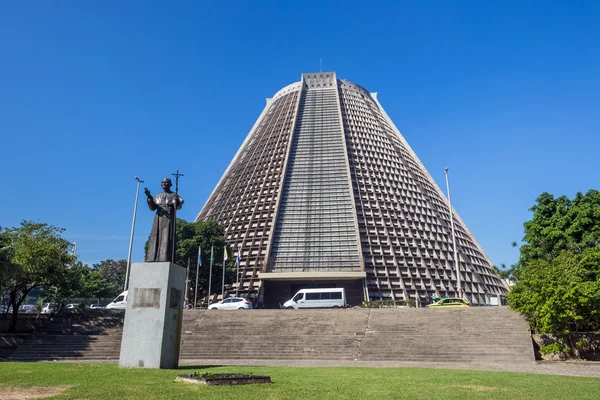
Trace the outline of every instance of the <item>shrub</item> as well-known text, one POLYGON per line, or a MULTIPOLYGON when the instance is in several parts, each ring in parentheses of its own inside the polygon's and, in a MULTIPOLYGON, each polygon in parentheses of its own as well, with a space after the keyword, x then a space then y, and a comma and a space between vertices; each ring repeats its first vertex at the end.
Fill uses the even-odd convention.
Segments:
POLYGON ((411 307, 412 308, 416 307, 417 304, 416 299, 412 298, 409 298, 405 303, 407 307, 411 307))
POLYGON ((579 351, 587 351, 594 350, 594 347, 591 341, 588 337, 581 337, 580 340, 576 341, 575 345, 579 351))
POLYGON ((540 347, 540 353, 543 355, 566 355, 569 351, 568 347, 564 346, 557 342, 540 347))
POLYGON ((361 304, 361 308, 386 308, 395 307, 395 305, 394 301, 390 300, 375 300, 377 301, 366 302, 366 301, 361 304))

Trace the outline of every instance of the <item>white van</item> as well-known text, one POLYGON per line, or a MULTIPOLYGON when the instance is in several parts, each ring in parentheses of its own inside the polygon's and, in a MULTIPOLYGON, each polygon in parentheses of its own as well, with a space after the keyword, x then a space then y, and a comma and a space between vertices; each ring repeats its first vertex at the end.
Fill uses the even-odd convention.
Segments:
POLYGON ((325 288, 323 289, 301 289, 289 300, 283 304, 283 308, 288 309, 313 308, 341 308, 346 307, 346 303, 345 288, 325 288))
POLYGON ((128 295, 128 291, 124 291, 118 296, 110 303, 106 306, 106 309, 126 309, 127 299, 128 295))

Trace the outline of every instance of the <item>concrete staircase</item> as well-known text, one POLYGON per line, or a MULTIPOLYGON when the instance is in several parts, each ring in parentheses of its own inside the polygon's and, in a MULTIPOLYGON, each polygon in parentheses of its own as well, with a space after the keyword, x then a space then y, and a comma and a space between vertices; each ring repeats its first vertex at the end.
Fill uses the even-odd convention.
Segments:
MULTIPOLYGON (((253 310, 223 311, 185 310, 184 315, 180 360, 300 360, 389 361, 486 362, 532 362, 534 358, 530 332, 523 318, 504 307, 474 307, 465 309, 443 310, 418 308, 313 310, 253 310)), ((33 335, 10 355, 9 361, 72 360, 118 360, 121 339, 123 312, 106 311, 83 317, 58 319, 42 332, 33 335)))
POLYGON ((108 310, 88 310, 84 312, 76 311, 63 313, 53 317, 47 326, 32 334, 24 340, 23 344, 11 353, 6 361, 40 361, 69 360, 73 361, 82 360, 118 360, 119 356, 123 322, 124 312, 108 310))
POLYGON ((533 348, 528 325, 522 317, 504 307, 474 307, 462 309, 450 309, 446 310, 406 308, 400 309, 372 309, 358 358, 362 361, 382 361, 493 362, 522 362, 534 360, 533 348))
POLYGON ((180 359, 199 360, 205 359, 318 360, 354 360, 358 354, 369 310, 359 309, 355 310, 248 310, 236 312, 210 311, 203 314, 193 332, 183 335, 180 359))

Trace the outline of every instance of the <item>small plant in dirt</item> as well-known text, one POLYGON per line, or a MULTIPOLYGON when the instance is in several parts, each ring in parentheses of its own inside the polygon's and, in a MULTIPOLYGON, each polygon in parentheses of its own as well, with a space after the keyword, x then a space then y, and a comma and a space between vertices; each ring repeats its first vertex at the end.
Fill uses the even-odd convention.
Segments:
POLYGON ((241 377, 251 377, 254 375, 251 373, 246 374, 242 373, 224 373, 216 374, 209 372, 203 372, 199 371, 201 372, 195 372, 189 376, 193 377, 197 377, 205 379, 233 379, 241 377))
POLYGON ((366 302, 366 301, 361 304, 361 308, 391 308, 395 307, 395 302, 391 300, 375 300, 377 301, 366 302))
POLYGON ((582 337, 581 339, 575 342, 575 344, 578 350, 583 352, 587 351, 591 351, 595 350, 591 340, 587 337, 582 337))
POLYGON ((556 357, 564 360, 569 352, 569 348, 556 342, 555 343, 551 343, 540 348, 540 353, 545 356, 556 357))

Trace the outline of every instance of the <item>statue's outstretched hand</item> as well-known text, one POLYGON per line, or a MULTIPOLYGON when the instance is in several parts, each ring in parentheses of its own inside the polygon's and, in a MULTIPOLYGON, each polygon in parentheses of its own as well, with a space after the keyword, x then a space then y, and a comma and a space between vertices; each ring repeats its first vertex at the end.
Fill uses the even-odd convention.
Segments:
POLYGON ((144 188, 144 192, 148 198, 148 199, 152 199, 153 198, 148 188, 144 188))

